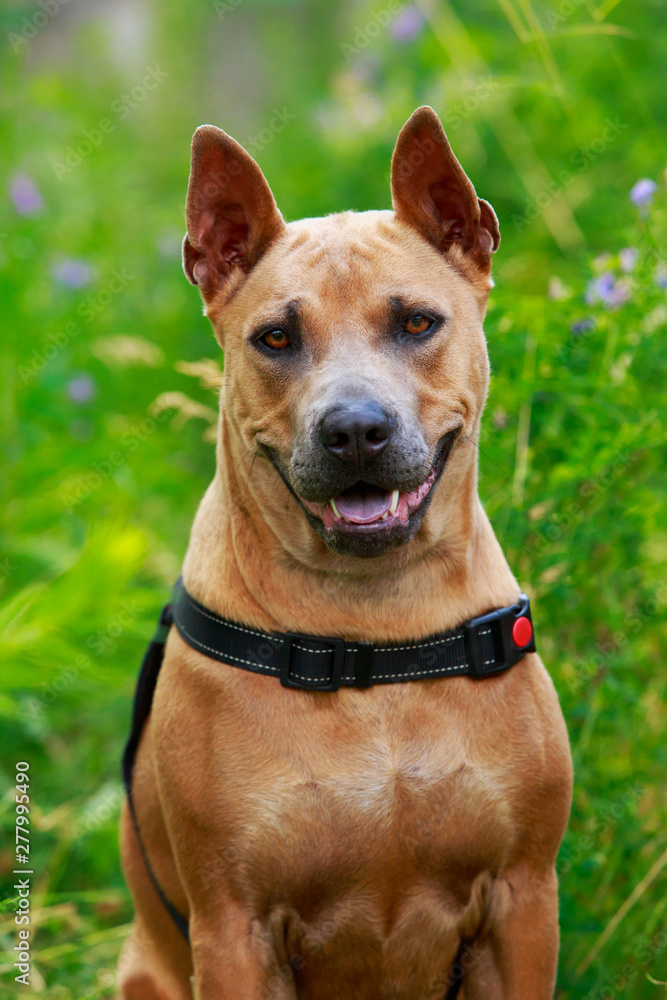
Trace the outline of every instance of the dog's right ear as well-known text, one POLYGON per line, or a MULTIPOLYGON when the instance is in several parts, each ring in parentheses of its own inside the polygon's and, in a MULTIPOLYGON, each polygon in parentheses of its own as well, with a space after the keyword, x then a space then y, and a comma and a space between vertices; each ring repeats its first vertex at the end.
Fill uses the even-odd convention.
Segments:
POLYGON ((284 231, 285 225, 268 184, 259 166, 237 142, 223 131, 211 125, 202 125, 195 131, 192 143, 191 167, 186 206, 187 231, 183 245, 183 267, 188 280, 199 287, 205 303, 209 306, 236 270, 248 273, 271 243, 284 231))

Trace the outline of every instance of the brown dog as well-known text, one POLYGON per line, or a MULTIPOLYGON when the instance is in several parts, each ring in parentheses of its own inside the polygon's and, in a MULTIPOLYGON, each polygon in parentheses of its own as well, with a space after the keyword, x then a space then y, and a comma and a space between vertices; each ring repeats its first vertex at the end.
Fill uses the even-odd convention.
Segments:
MULTIPOLYGON (((329 692, 296 690, 197 653, 173 628, 135 769, 134 802, 149 861, 166 895, 189 921, 190 945, 182 938, 153 886, 127 811, 123 823, 123 863, 136 904, 136 923, 121 960, 118 983, 124 1000, 279 1000, 443 1000, 458 955, 466 1000, 546 1000, 553 994, 558 947, 556 855, 570 809, 571 767, 567 736, 554 688, 537 654, 528 654, 510 670, 485 680, 455 677, 329 692)), ((184 259, 186 276, 198 286, 226 361, 215 475, 196 516, 182 577, 189 592, 212 612, 266 633, 291 631, 370 642, 414 641, 459 626, 465 619, 517 602, 518 588, 478 499, 475 445, 490 374, 482 325, 499 231, 492 207, 477 197, 431 108, 420 108, 401 131, 392 160, 393 211, 347 213, 285 224, 259 167, 235 141, 211 125, 198 128, 193 140, 184 259)))

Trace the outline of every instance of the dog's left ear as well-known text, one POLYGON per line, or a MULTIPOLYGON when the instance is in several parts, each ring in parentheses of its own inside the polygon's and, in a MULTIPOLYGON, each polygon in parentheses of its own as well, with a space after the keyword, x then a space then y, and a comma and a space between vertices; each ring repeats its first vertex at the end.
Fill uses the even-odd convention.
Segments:
POLYGON ((440 251, 445 252, 457 244, 464 253, 470 256, 481 270, 489 271, 491 254, 497 250, 500 240, 497 217, 490 204, 477 196, 473 186, 454 154, 438 117, 432 108, 424 106, 415 111, 400 132, 392 158, 391 177, 392 200, 396 216, 416 229, 440 251))
POLYGON ((234 139, 215 126, 203 125, 196 130, 192 143, 191 168, 186 207, 187 232, 183 244, 183 267, 188 280, 199 287, 205 302, 209 305, 229 280, 235 270, 248 273, 271 243, 284 231, 285 225, 268 184, 258 164, 234 139))

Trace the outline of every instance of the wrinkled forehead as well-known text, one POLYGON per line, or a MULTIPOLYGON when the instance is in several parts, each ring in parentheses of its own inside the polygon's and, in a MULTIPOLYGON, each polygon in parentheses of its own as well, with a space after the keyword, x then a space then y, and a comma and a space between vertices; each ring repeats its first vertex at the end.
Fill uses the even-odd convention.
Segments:
POLYGON ((391 299, 398 298, 415 307, 439 306, 441 310, 479 307, 479 294, 442 255, 438 253, 410 227, 396 220, 392 211, 371 211, 362 213, 349 212, 322 218, 306 219, 288 224, 286 232, 266 254, 231 300, 225 312, 229 317, 254 323, 279 317, 290 303, 299 302, 300 311, 307 316, 324 310, 331 322, 349 321, 352 314, 365 321, 387 307, 391 299))

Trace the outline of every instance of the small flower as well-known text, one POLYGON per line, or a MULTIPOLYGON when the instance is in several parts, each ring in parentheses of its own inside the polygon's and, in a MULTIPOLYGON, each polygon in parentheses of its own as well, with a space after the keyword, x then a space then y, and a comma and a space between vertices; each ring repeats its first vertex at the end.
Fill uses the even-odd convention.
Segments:
POLYGON ((10 194, 16 211, 21 215, 32 215, 38 213, 41 209, 43 205, 42 199, 39 191, 32 179, 23 174, 18 174, 13 177, 10 187, 10 194))
POLYGON ((571 332, 574 336, 580 336, 595 328, 595 321, 592 317, 588 317, 573 323, 570 328, 571 332))
POLYGON ((627 273, 631 272, 634 268, 639 256, 639 252, 637 248, 627 247, 629 248, 623 248, 619 253, 619 261, 621 269, 627 273))
POLYGON ((657 184, 653 180, 644 178, 640 180, 634 185, 629 194, 630 198, 635 205, 641 208, 647 206, 652 202, 653 196, 657 188, 657 184))
POLYGON ((615 285, 609 297, 608 304, 610 308, 615 308, 623 304, 629 300, 631 296, 631 292, 630 285, 624 279, 620 279, 615 285))
POLYGON ((90 266, 80 259, 69 258, 51 266, 51 273, 55 280, 69 288, 80 288, 90 283, 92 276, 92 270, 90 266))
POLYGON ((95 396, 96 390, 96 386, 94 381, 88 374, 82 374, 71 379, 67 385, 67 392, 73 402, 79 404, 84 404, 88 402, 95 396))
POLYGON ((616 308, 629 299, 630 295, 630 287, 624 279, 617 280, 611 272, 605 272, 589 283, 584 300, 590 305, 599 302, 611 309, 616 308))
POLYGON ((659 264, 656 269, 655 276, 655 282, 657 286, 663 288, 667 288, 667 267, 663 264, 659 264))
POLYGON ((589 305, 597 302, 604 301, 610 294, 613 288, 615 280, 612 272, 607 271, 591 281, 588 286, 586 291, 585 300, 589 305))
POLYGON ((402 43, 406 43, 416 38, 421 31, 424 25, 424 17, 416 7, 411 5, 396 15, 391 25, 390 31, 394 39, 402 43))

